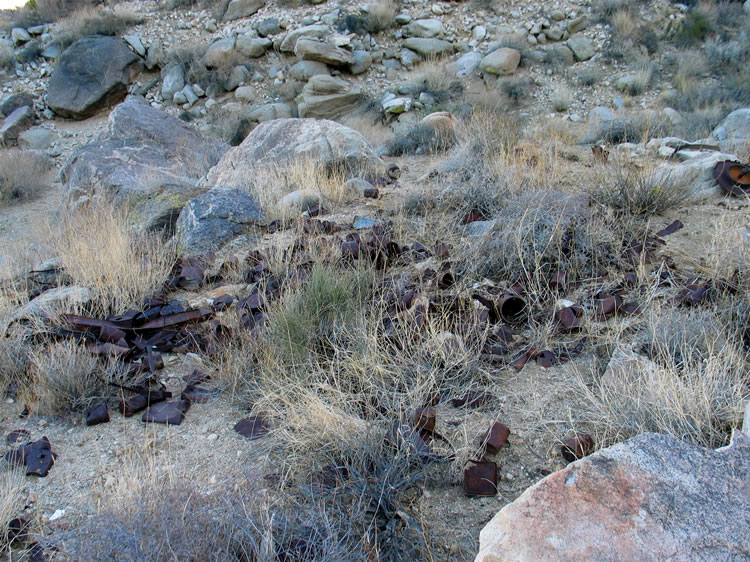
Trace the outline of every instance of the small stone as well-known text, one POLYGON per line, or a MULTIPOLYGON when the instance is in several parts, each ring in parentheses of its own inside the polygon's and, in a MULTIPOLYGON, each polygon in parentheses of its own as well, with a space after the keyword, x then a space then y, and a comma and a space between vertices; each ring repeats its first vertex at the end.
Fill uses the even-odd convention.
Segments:
POLYGON ((51 522, 55 521, 61 518, 66 514, 65 510, 59 509, 58 509, 49 517, 48 521, 51 522))
POLYGON ((206 439, 212 442, 217 440, 218 439, 218 435, 216 433, 212 433, 208 435, 206 439))
POLYGON ((19 45, 27 42, 31 40, 31 36, 26 30, 22 28, 17 27, 12 29, 11 34, 11 38, 14 44, 19 45))

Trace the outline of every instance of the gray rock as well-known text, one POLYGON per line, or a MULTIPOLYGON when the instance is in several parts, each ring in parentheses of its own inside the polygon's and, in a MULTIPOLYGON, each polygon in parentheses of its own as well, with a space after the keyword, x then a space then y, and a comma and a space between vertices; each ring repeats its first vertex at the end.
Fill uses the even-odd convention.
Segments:
POLYGON ((330 169, 342 169, 351 177, 361 176, 368 177, 372 176, 381 177, 385 172, 385 164, 377 155, 366 139, 357 131, 332 121, 312 119, 278 119, 262 123, 251 132, 240 145, 228 151, 216 166, 210 170, 202 184, 207 186, 230 185, 240 188, 249 188, 253 181, 253 172, 265 169, 280 170, 297 165, 301 162, 311 161, 330 169))
POLYGON ((289 75, 296 80, 306 82, 312 77, 316 75, 327 75, 331 73, 328 68, 324 63, 316 61, 299 61, 289 68, 289 75))
POLYGON ((32 35, 37 35, 35 36, 41 35, 47 32, 48 28, 48 26, 44 24, 41 25, 31 26, 27 28, 27 31, 32 35))
POLYGON ((187 103, 187 97, 182 89, 173 95, 172 102, 176 105, 182 105, 187 103))
POLYGON ((395 16, 395 21, 397 24, 402 26, 407 24, 411 22, 412 18, 410 14, 406 13, 401 13, 395 16))
POLYGON ((336 67, 345 67, 349 66, 354 62, 354 58, 351 52, 339 47, 324 42, 311 39, 302 38, 297 41, 295 49, 295 54, 303 60, 310 60, 322 62, 328 65, 336 67))
POLYGON ((33 125, 34 121, 34 113, 27 105, 16 109, 7 117, 4 120, 0 126, 0 145, 7 147, 16 145, 18 140, 19 134, 33 125))
POLYGON ((471 75, 479 66, 483 58, 482 54, 476 51, 472 51, 463 54, 455 63, 456 71, 455 73, 457 77, 462 78, 471 75))
POLYGON ((57 45, 49 45, 42 50, 41 55, 44 58, 48 60, 56 60, 60 55, 60 47, 57 45))
POLYGON ((580 16, 570 21, 567 25, 567 31, 571 36, 576 33, 583 30, 587 27, 587 20, 585 16, 580 16))
POLYGON ((127 45, 122 39, 102 36, 82 37, 63 51, 48 84, 47 104, 57 115, 75 119, 84 119, 91 116, 101 109, 119 101, 125 97, 130 77, 140 59, 127 45))
POLYGON ((712 172, 717 163, 726 160, 738 160, 737 156, 731 153, 717 152, 687 151, 678 151, 677 156, 685 160, 677 164, 665 163, 658 166, 651 172, 655 180, 666 186, 675 185, 687 186, 690 194, 690 199, 700 199, 723 193, 714 178, 712 172))
POLYGON ((256 58, 262 57, 273 44, 271 40, 264 38, 254 38, 246 36, 239 36, 236 41, 235 49, 247 57, 256 58))
POLYGON ((273 35, 280 33, 282 29, 277 18, 268 18, 258 23, 255 27, 256 30, 261 37, 265 37, 273 35))
POLYGON ((17 27, 11 29, 11 38, 14 44, 19 45, 27 42, 32 39, 30 34, 26 30, 22 28, 17 27))
POLYGON ((646 433, 588 456, 549 476, 525 491, 519 498, 502 509, 481 531, 479 552, 475 562, 509 560, 731 560, 750 552, 750 478, 750 437, 736 430, 729 446, 714 450, 693 446, 666 435, 646 433))
POLYGON ((190 256, 215 251, 238 235, 243 233, 253 226, 261 225, 265 222, 264 212, 247 191, 223 187, 216 187, 198 197, 190 200, 181 211, 176 223, 176 236, 183 254, 190 256))
POLYGON ((279 46, 279 51, 295 53, 297 41, 301 38, 325 38, 329 32, 328 26, 324 25, 308 25, 289 32, 279 46))
POLYGON ((495 227, 496 221, 492 220, 486 220, 482 221, 475 221, 470 223, 466 225, 466 233, 472 236, 479 237, 484 235, 489 232, 495 227))
POLYGON ((214 68, 225 67, 231 63, 235 56, 235 38, 226 38, 218 40, 211 44, 204 54, 203 63, 207 68, 214 68))
POLYGON ((22 320, 31 320, 41 318, 51 318, 63 312, 69 312, 77 307, 84 305, 90 302, 93 296, 90 290, 84 287, 78 286, 66 286, 47 290, 12 313, 10 318, 10 322, 16 322, 22 320))
POLYGON ((192 106, 200 100, 198 96, 190 85, 186 85, 182 91, 186 98, 188 106, 188 108, 192 106))
POLYGON ((145 65, 147 69, 152 70, 161 66, 166 57, 165 56, 164 50, 160 41, 156 39, 149 47, 145 65))
POLYGON ((360 230, 374 227, 382 223, 380 221, 367 217, 355 216, 352 223, 352 227, 356 230, 360 230))
POLYGON ((409 36, 423 38, 433 38, 438 37, 442 38, 444 31, 442 21, 438 19, 418 19, 407 25, 404 28, 406 32, 409 36))
POLYGON ((385 113, 397 114, 401 114, 411 109, 412 102, 411 98, 407 97, 397 97, 388 100, 382 103, 382 108, 385 113))
POLYGON ((237 65, 232 68, 232 70, 223 85, 223 86, 226 91, 233 91, 241 85, 250 80, 251 76, 250 71, 243 65, 237 65))
POLYGON ((544 34, 548 40, 553 41, 559 41, 562 39, 564 32, 560 27, 556 26, 551 28, 544 31, 544 34))
POLYGON ((265 6, 265 0, 231 0, 228 5, 223 17, 224 22, 251 16, 265 6))
POLYGON ((279 103, 270 103, 261 105, 249 111, 247 115, 249 120, 261 123, 278 119, 286 119, 294 117, 292 110, 289 104, 279 103))
POLYGON ((252 103, 255 99, 255 92, 252 86, 243 86, 236 89, 234 93, 236 99, 241 102, 246 103, 252 103))
POLYGON ((75 205, 92 197, 103 197, 117 204, 127 204, 132 209, 131 216, 136 226, 142 230, 171 228, 184 204, 205 190, 197 186, 198 182, 229 147, 209 142, 186 123, 135 98, 129 98, 114 109, 108 118, 106 136, 74 151, 60 172, 65 198, 68 204, 75 205))
POLYGON ((481 71, 488 73, 502 76, 513 74, 516 70, 520 62, 521 55, 518 50, 506 47, 503 47, 490 53, 481 60, 479 67, 481 71))
POLYGON ((13 94, 5 98, 0 105, 0 116, 7 117, 17 109, 26 106, 33 109, 34 105, 34 99, 28 93, 20 93, 16 94, 13 94))
POLYGON ((313 190, 306 189, 304 190, 297 190, 287 194, 278 201, 277 205, 279 210, 286 214, 297 211, 306 211, 321 204, 321 195, 313 190))
POLYGON ((362 97, 362 91, 358 88, 354 88, 346 81, 326 75, 316 75, 311 78, 303 89, 298 107, 298 115, 303 118, 334 119, 339 118, 355 109, 362 97))
POLYGON ((354 59, 350 67, 351 74, 356 75, 362 74, 368 70, 372 64, 373 60, 371 55, 368 51, 358 50, 353 52, 353 57, 354 59))
POLYGON ((166 101, 171 101, 176 93, 180 91, 185 87, 184 72, 182 68, 179 64, 173 64, 161 70, 162 85, 161 96, 166 101))
POLYGON ((750 108, 742 108, 731 112, 711 133, 710 139, 717 141, 724 150, 739 148, 746 144, 750 139, 750 108))
POLYGON ((452 53, 454 49, 452 44, 448 41, 438 39, 418 38, 408 38, 403 43, 405 47, 414 51, 424 57, 437 57, 452 53))
POLYGON ((18 136, 18 145, 20 148, 37 150, 43 150, 52 145, 57 138, 57 134, 53 131, 42 127, 35 127, 22 132, 18 136))
POLYGON ((374 187, 372 183, 362 178, 356 177, 358 178, 352 178, 347 181, 344 186, 345 190, 349 193, 354 197, 363 197, 366 190, 374 187))
POLYGON ((400 62, 405 68, 410 68, 421 61, 422 57, 417 53, 407 48, 402 48, 400 55, 400 62))
POLYGON ((133 50, 141 57, 145 57, 147 52, 139 36, 135 35, 123 35, 122 37, 133 50))
POLYGON ((567 66, 573 65, 576 61, 575 56, 570 48, 565 45, 555 45, 547 48, 546 52, 555 60, 567 66))
POLYGON ((593 57, 596 53, 593 43, 590 39, 582 35, 574 35, 567 40, 567 45, 571 50, 578 61, 584 61, 593 57))

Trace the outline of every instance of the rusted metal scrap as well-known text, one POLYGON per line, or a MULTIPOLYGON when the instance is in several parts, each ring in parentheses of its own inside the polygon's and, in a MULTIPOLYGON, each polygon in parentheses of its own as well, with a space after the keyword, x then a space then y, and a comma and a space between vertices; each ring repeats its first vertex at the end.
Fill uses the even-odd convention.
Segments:
POLYGON ((714 178, 719 184, 723 190, 735 196, 745 196, 750 195, 750 166, 744 165, 737 161, 725 160, 716 164, 713 169, 712 173, 714 178))
POLYGON ((480 438, 481 446, 490 454, 497 454, 504 445, 508 442, 508 438, 510 434, 510 429, 505 425, 496 421, 490 427, 480 438))
POLYGON ((590 454, 593 450, 594 446, 594 442, 592 437, 588 433, 578 432, 572 437, 566 440, 561 447, 561 454, 567 461, 572 462, 590 454))
POLYGON ((247 439, 254 440, 264 437, 269 432, 269 426, 260 416, 251 416, 241 420, 234 425, 234 430, 247 439))
POLYGON ((43 437, 39 440, 11 450, 5 456, 5 460, 10 464, 18 466, 25 466, 25 475, 33 475, 43 477, 47 476, 54 463, 57 456, 51 449, 51 444, 47 437, 43 437))
POLYGON ((492 394, 486 391, 472 390, 468 390, 464 395, 459 398, 451 399, 450 401, 452 406, 456 408, 462 407, 475 408, 482 406, 495 397, 492 394))
POLYGON ((497 466, 496 462, 486 461, 469 460, 472 465, 464 468, 464 476, 463 487, 465 495, 470 497, 479 496, 495 496, 497 492, 498 475, 497 474, 497 466))

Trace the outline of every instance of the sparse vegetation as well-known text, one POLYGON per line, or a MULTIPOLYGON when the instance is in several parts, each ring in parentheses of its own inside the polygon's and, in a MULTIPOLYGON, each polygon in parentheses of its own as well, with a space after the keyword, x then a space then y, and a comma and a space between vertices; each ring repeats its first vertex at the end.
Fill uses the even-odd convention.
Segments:
POLYGON ((57 254, 61 256, 64 269, 73 282, 93 290, 97 294, 101 314, 119 314, 130 308, 140 308, 144 299, 160 289, 167 279, 176 259, 175 250, 169 247, 158 233, 133 233, 126 210, 116 210, 106 203, 93 202, 82 207, 64 219, 53 236, 53 246, 57 254), (98 234, 94 237, 90 236, 92 231, 98 234), (88 225, 86 229, 81 229, 82 224, 88 225))
POLYGON ((554 110, 557 112, 563 112, 567 110, 572 103, 572 98, 570 92, 566 90, 560 89, 554 92, 550 97, 550 101, 554 110))
POLYGON ((0 519, 3 523, 0 527, 0 551, 5 553, 11 542, 9 535, 9 529, 7 523, 18 517, 23 506, 23 493, 25 485, 25 479, 22 471, 11 467, 3 467, 0 477, 0 519))
POLYGON ((10 70, 14 69, 16 60, 15 51, 12 46, 6 43, 2 42, 0 45, 0 70, 10 70))
POLYGON ((94 403, 102 400, 107 396, 110 373, 95 356, 89 354, 75 342, 62 342, 32 351, 30 360, 29 378, 22 387, 20 392, 28 406, 35 415, 48 416, 68 416, 81 413, 94 403))
POLYGON ((91 6, 79 9, 67 15, 59 21, 60 29, 56 41, 61 48, 65 48, 83 36, 92 35, 119 35, 132 26, 141 22, 141 18, 132 12, 116 8, 112 9, 91 6))
POLYGON ((12 200, 19 200, 31 198, 39 194, 47 185, 46 179, 50 164, 49 159, 44 155, 34 151, 13 149, 0 152, 0 202, 6 203, 12 200))
POLYGON ((592 200, 615 209, 628 215, 646 217, 652 215, 661 214, 670 209, 679 207, 689 201, 691 195, 690 190, 691 186, 673 181, 668 175, 660 170, 644 170, 620 164, 615 164, 598 169, 589 192, 592 200))

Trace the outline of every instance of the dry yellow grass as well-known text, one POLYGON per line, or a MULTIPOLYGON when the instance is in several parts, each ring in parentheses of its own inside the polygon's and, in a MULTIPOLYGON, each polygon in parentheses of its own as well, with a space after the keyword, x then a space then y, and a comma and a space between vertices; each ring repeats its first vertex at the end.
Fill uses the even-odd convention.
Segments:
POLYGON ((17 200, 30 198, 40 193, 49 184, 46 180, 50 165, 49 159, 44 155, 35 151, 12 149, 0 152, 0 202, 5 203, 12 200, 17 200))
POLYGON ((631 11, 624 9, 620 9, 613 14, 611 21, 612 24, 616 33, 620 39, 637 39, 638 31, 638 23, 635 16, 631 11))
POLYGON ((64 270, 76 284, 89 288, 96 294, 100 313, 121 313, 129 308, 140 307, 144 298, 159 290, 166 280, 176 260, 176 252, 158 234, 134 232, 130 227, 126 210, 116 209, 105 203, 92 203, 81 207, 66 217, 51 233, 52 245, 57 255, 61 257, 64 270))
POLYGON ((16 469, 5 466, 0 473, 0 519, 3 523, 0 526, 0 552, 5 553, 9 543, 7 522, 21 515, 21 510, 23 506, 23 492, 26 485, 22 469, 16 469))

